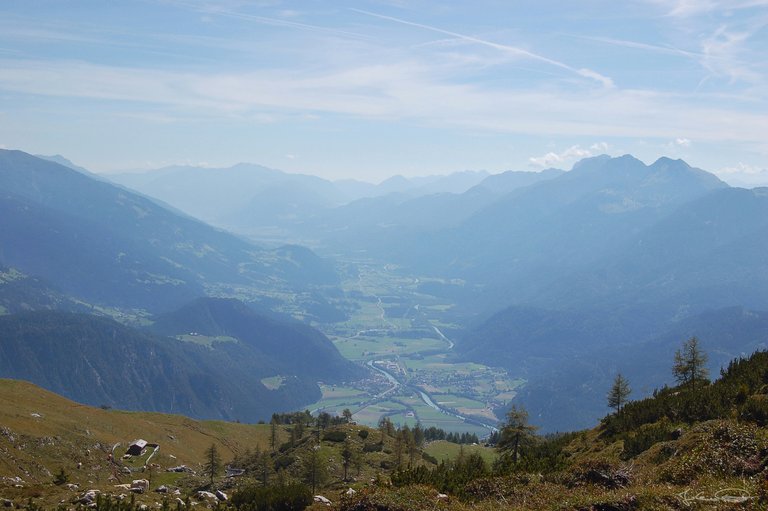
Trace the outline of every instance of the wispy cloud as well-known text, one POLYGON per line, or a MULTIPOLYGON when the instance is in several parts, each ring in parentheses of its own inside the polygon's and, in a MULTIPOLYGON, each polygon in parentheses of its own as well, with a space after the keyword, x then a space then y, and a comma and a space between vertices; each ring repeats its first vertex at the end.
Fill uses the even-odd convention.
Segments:
POLYGON ((612 79, 597 72, 586 68, 576 68, 565 63, 544 56, 519 47, 494 42, 484 39, 451 31, 425 24, 410 21, 364 10, 352 8, 352 11, 369 16, 442 34, 451 36, 461 40, 489 47, 517 57, 525 58, 544 63, 601 83, 605 87, 613 87, 614 84, 612 79))
POLYGON ((570 94, 554 89, 488 89, 478 85, 450 83, 435 76, 418 61, 362 66, 300 74, 278 69, 239 73, 197 73, 102 66, 78 62, 0 60, 0 89, 27 94, 156 105, 166 108, 172 117, 175 111, 184 111, 187 116, 249 116, 283 112, 302 114, 334 114, 389 121, 410 119, 422 123, 461 126, 498 132, 569 136, 678 138, 681 132, 700 140, 727 140, 765 144, 763 134, 768 132, 768 118, 759 111, 723 110, 703 97, 698 102, 690 102, 680 95, 638 91, 602 90, 592 95, 570 94))
MULTIPOLYGON (((369 37, 364 34, 343 30, 336 28, 293 21, 285 18, 289 17, 278 18, 246 13, 230 9, 225 5, 223 6, 216 3, 212 5, 207 3, 200 4, 178 0, 173 0, 171 3, 178 6, 183 7, 207 14, 232 18, 273 26, 335 35, 349 37, 359 39, 368 39, 369 37)), ((284 14, 287 11, 280 11, 284 14)))
POLYGON ((666 15, 674 17, 690 17, 708 13, 714 11, 729 11, 768 6, 768 0, 647 0, 651 3, 659 6, 666 10, 666 15))

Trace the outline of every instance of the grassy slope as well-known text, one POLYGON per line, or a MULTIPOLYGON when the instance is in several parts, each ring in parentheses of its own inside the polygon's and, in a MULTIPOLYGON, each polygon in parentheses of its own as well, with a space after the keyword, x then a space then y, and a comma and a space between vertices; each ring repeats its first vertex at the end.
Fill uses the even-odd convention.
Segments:
MULTIPOLYGON (((431 442, 425 446, 424 451, 435 458, 439 461, 455 460, 459 455, 462 449, 461 445, 441 440, 431 442)), ((490 465, 496 460, 497 456, 495 449, 481 445, 463 445, 463 451, 465 455, 476 453, 480 454, 486 462, 490 465)))
MULTIPOLYGON (((82 487, 109 488, 118 482, 108 480, 112 472, 106 457, 114 444, 122 444, 115 452, 121 456, 127 444, 138 437, 160 445, 160 451, 152 460, 163 468, 183 464, 198 470, 205 450, 212 444, 216 445, 225 463, 233 458, 235 453, 260 445, 265 448, 268 443, 269 425, 250 425, 213 421, 196 421, 180 416, 155 413, 128 412, 95 408, 76 403, 26 382, 0 379, 0 477, 21 477, 25 482, 25 489, 4 490, 4 495, 20 497, 53 493, 50 483, 53 475, 63 468, 70 476, 70 481, 82 487), (77 469, 77 463, 82 463, 82 469, 77 469)), ((140 474, 122 477, 122 483, 145 476, 140 474)))

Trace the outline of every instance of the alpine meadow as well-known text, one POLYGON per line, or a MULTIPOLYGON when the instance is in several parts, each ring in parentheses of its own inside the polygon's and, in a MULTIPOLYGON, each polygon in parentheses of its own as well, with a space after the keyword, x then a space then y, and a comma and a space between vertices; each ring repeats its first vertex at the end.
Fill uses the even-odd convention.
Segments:
POLYGON ((392 0, 70 0, 0 1, 0 506, 27 511, 191 511, 500 511, 768 510, 768 42, 768 0, 682 0, 467 2, 392 0))

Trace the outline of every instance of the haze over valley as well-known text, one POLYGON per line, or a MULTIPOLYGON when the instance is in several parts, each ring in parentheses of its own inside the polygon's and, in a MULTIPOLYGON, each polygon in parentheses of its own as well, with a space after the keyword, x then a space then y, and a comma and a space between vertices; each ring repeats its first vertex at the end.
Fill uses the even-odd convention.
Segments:
POLYGON ((619 369, 631 378, 640 396, 668 376, 667 362, 679 338, 695 336, 712 352, 711 371, 733 358, 764 347, 768 304, 768 196, 764 188, 733 188, 708 172, 665 157, 647 165, 631 156, 586 158, 569 169, 549 169, 542 172, 464 173, 419 179, 393 178, 378 185, 328 181, 244 164, 225 169, 179 168, 112 177, 120 186, 77 169, 15 151, 3 151, 3 272, 2 301, 16 345, 5 343, 6 376, 27 379, 85 403, 183 413, 198 417, 257 421, 276 411, 303 408, 336 412, 349 407, 360 422, 374 425, 385 415, 400 424, 436 425, 448 430, 490 433, 512 403, 522 403, 545 432, 588 427, 606 412, 602 392, 619 369), (116 357, 105 338, 115 332, 174 352, 161 355, 184 368, 159 370, 168 383, 155 384, 132 363, 117 372, 136 376, 109 381, 116 357), (62 374, 50 347, 22 357, 19 352, 46 328, 62 337, 57 343, 66 354, 91 353, 99 364, 73 379, 62 374), (77 339, 64 324, 93 328, 94 338, 77 339), (302 347, 311 337, 324 344, 322 357, 302 347), (296 338, 298 351, 286 348, 288 338, 296 338), (130 397, 137 384, 146 397, 130 397), (237 397, 230 384, 252 396, 237 397), (257 244, 256 233, 270 233, 257 244), (238 227, 221 219, 238 218, 238 227), (228 377, 214 376, 223 367, 228 377), (219 229, 194 218, 197 214, 219 229))
POLYGON ((245 0, 37 1, 0 1, 0 506, 9 509, 127 511, 214 509, 218 511, 409 511, 765 509, 768 504, 768 166, 768 2, 764 0, 631 0, 627 2, 458 2, 245 0))

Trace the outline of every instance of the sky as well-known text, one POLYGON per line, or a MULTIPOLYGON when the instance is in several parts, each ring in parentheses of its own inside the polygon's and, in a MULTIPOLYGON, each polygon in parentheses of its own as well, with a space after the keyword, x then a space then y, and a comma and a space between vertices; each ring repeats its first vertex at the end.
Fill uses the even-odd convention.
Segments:
POLYGON ((60 154, 95 172, 113 172, 181 164, 222 167, 244 161, 333 179, 350 178, 376 182, 395 174, 414 176, 469 170, 537 170, 548 167, 570 168, 578 159, 595 154, 632 154, 649 163, 661 156, 679 158, 734 182, 768 178, 768 0, 495 1, 365 0, 333 1, 221 0, 1 0, 0 5, 0 147, 47 155, 60 154))

